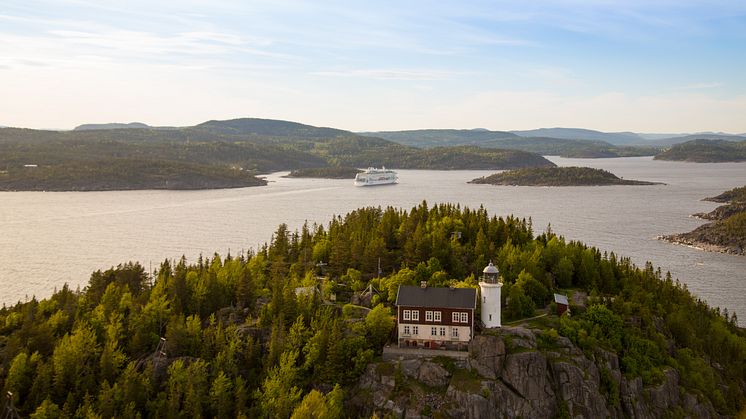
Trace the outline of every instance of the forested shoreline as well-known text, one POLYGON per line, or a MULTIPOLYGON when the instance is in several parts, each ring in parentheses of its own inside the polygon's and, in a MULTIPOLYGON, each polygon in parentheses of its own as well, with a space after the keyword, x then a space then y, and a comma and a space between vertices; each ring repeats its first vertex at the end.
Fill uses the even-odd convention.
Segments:
MULTIPOLYGON (((299 232, 280 225, 269 243, 249 254, 200 257, 197 261, 165 260, 152 275, 135 262, 92 273, 88 286, 80 291, 64 287, 49 298, 24 302, 0 309, 0 388, 13 394, 13 403, 23 417, 311 417, 357 417, 346 397, 369 363, 377 360, 394 327, 391 309, 399 285, 428 281, 429 286, 477 287, 478 275, 491 259, 499 268, 503 279, 504 321, 529 317, 550 302, 552 292, 582 291, 590 295, 589 308, 573 307, 573 317, 548 317, 547 332, 566 337, 585 352, 599 347, 618 355, 624 377, 640 377, 645 386, 660 383, 669 368, 679 372, 682 387, 713 406, 719 414, 734 415, 743 408, 746 390, 746 332, 738 327, 736 314, 708 306, 679 283, 648 264, 640 269, 625 258, 558 237, 550 229, 535 235, 531 220, 491 215, 483 208, 471 209, 454 204, 429 205, 425 202, 409 210, 393 208, 363 208, 333 219, 326 225, 305 225, 299 232), (370 286, 380 292, 371 299, 369 312, 347 304, 352 295, 370 286)), ((619 397, 612 380, 604 390, 609 404, 619 397)))
POLYGON ((663 236, 662 239, 672 242, 696 247, 704 250, 741 255, 746 255, 746 186, 731 189, 715 197, 703 198, 707 201, 725 203, 709 213, 701 213, 692 215, 699 218, 712 221, 703 225, 690 232, 663 236))

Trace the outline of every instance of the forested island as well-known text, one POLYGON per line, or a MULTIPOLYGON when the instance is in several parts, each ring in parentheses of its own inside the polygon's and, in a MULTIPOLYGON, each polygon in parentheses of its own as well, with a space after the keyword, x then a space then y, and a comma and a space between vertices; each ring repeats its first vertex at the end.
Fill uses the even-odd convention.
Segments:
POLYGON ((592 186, 615 185, 654 185, 659 183, 622 179, 605 170, 585 167, 554 167, 550 168, 536 168, 512 170, 474 179, 468 183, 481 184, 527 186, 592 186))
POLYGON ((0 128, 0 191, 36 190, 189 189, 236 187, 263 185, 265 181, 251 176, 277 171, 323 168, 385 166, 394 168, 451 170, 462 169, 509 169, 527 167, 550 167, 554 164, 538 154, 514 150, 486 149, 475 147, 442 147, 425 150, 331 128, 322 128, 285 121, 245 118, 227 121, 209 121, 192 127, 172 128, 155 128, 137 124, 110 124, 87 126, 71 131, 49 131, 12 128, 0 128), (122 173, 120 179, 113 175, 114 171, 122 173))
POLYGON ((697 139, 683 143, 674 145, 669 149, 658 154, 654 158, 660 160, 685 161, 702 163, 733 162, 746 161, 746 141, 708 140, 710 139, 697 139))
POLYGON ((490 215, 483 208, 471 209, 452 204, 430 205, 424 202, 410 210, 391 208, 362 208, 322 225, 306 225, 296 232, 280 224, 269 243, 248 254, 202 257, 196 261, 166 260, 151 274, 135 262, 92 273, 88 286, 80 291, 63 287, 47 299, 26 301, 0 309, 0 385, 20 417, 176 417, 328 418, 417 415, 463 418, 516 416, 531 417, 716 417, 742 414, 746 397, 746 334, 733 313, 711 307, 649 264, 640 269, 627 259, 557 236, 550 230, 536 235, 530 220, 490 215), (503 324, 547 312, 543 317, 495 330, 478 331, 462 363, 438 354, 403 361, 384 361, 380 356, 395 326, 392 308, 399 285, 477 287, 478 276, 491 259, 499 267, 503 284, 503 324), (572 317, 551 312, 552 293, 589 295, 586 301, 571 304, 572 317))
POLYGON ((338 179, 354 179, 361 170, 353 167, 325 167, 323 168, 313 168, 294 170, 289 173, 286 177, 305 178, 315 178, 338 179))
POLYGON ((727 203, 708 213, 693 214, 697 217, 713 221, 697 228, 691 232, 671 235, 661 237, 662 239, 676 243, 693 246, 705 250, 742 255, 746 255, 746 186, 732 189, 714 197, 703 199, 709 201, 727 203))

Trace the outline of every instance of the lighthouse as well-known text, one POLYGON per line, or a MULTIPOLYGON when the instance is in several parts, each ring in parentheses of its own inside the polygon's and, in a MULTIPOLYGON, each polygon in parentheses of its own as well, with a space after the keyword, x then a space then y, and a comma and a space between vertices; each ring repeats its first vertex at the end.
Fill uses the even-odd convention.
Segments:
POLYGON ((501 327, 501 290, 502 284, 499 279, 499 271, 491 261, 483 271, 482 279, 479 283, 481 294, 481 319, 485 328, 501 327))

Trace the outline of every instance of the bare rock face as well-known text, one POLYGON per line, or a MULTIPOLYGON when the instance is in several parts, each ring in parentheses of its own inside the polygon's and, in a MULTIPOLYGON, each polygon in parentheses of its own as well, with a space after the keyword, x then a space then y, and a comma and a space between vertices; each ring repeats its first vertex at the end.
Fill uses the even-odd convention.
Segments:
POLYGON ((560 360, 551 363, 551 370, 560 399, 566 403, 569 411, 575 416, 588 417, 609 417, 610 413, 607 407, 607 399, 599 393, 600 387, 600 379, 597 367, 589 360, 583 358, 579 365, 568 361, 560 360))
MULTIPOLYGON (((469 359, 465 368, 447 369, 441 361, 424 358, 385 362, 369 365, 352 394, 351 406, 358 416, 369 416, 375 411, 381 416, 416 418, 430 417, 436 411, 439 417, 476 419, 489 418, 551 418, 566 414, 573 418, 658 418, 670 416, 674 410, 687 417, 708 418, 719 417, 709 402, 702 402, 682 389, 677 371, 668 369, 661 384, 645 387, 641 378, 625 378, 620 369, 619 358, 615 353, 598 348, 591 354, 586 354, 564 337, 555 338, 550 344, 537 345, 537 337, 545 332, 517 327, 490 330, 490 335, 476 335, 469 347, 469 359)), ((437 351, 433 351, 432 359, 442 354, 437 351)))
POLYGON ((450 373, 443 367, 435 363, 426 361, 421 364, 418 374, 418 381, 430 387, 444 387, 449 383, 450 373))
POLYGON ((496 379, 501 373, 506 354, 506 350, 504 341, 496 336, 478 335, 470 342, 469 349, 471 361, 470 364, 483 377, 492 379, 496 379))

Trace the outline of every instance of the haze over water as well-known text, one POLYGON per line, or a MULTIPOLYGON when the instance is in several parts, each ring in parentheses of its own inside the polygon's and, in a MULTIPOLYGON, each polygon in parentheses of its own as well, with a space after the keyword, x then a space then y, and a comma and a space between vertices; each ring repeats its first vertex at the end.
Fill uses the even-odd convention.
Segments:
POLYGON ((73 288, 86 286, 91 272, 131 260, 140 262, 148 269, 156 269, 161 260, 183 256, 193 261, 201 254, 235 254, 267 242, 281 222, 298 229, 306 221, 327 224, 331 217, 364 206, 395 206, 408 209, 426 199, 429 204, 451 202, 475 208, 483 204, 490 214, 532 217, 535 232, 542 232, 550 222, 555 233, 628 257, 641 266, 649 260, 685 283, 692 292, 714 306, 726 307, 744 317, 746 310, 746 257, 706 252, 657 240, 655 236, 690 231, 705 222, 689 217, 693 213, 710 211, 719 204, 700 200, 746 183, 746 163, 701 164, 655 161, 651 157, 608 159, 568 159, 551 157, 560 166, 586 166, 603 168, 623 178, 661 182, 667 185, 643 186, 570 187, 557 188, 468 185, 467 181, 493 172, 489 171, 399 171, 400 185, 356 189, 351 180, 295 179, 282 178, 283 173, 269 175, 267 187, 197 191, 139 191, 75 193, 0 192, 0 291, 0 303, 8 304, 34 296, 45 298, 67 281, 73 288))

